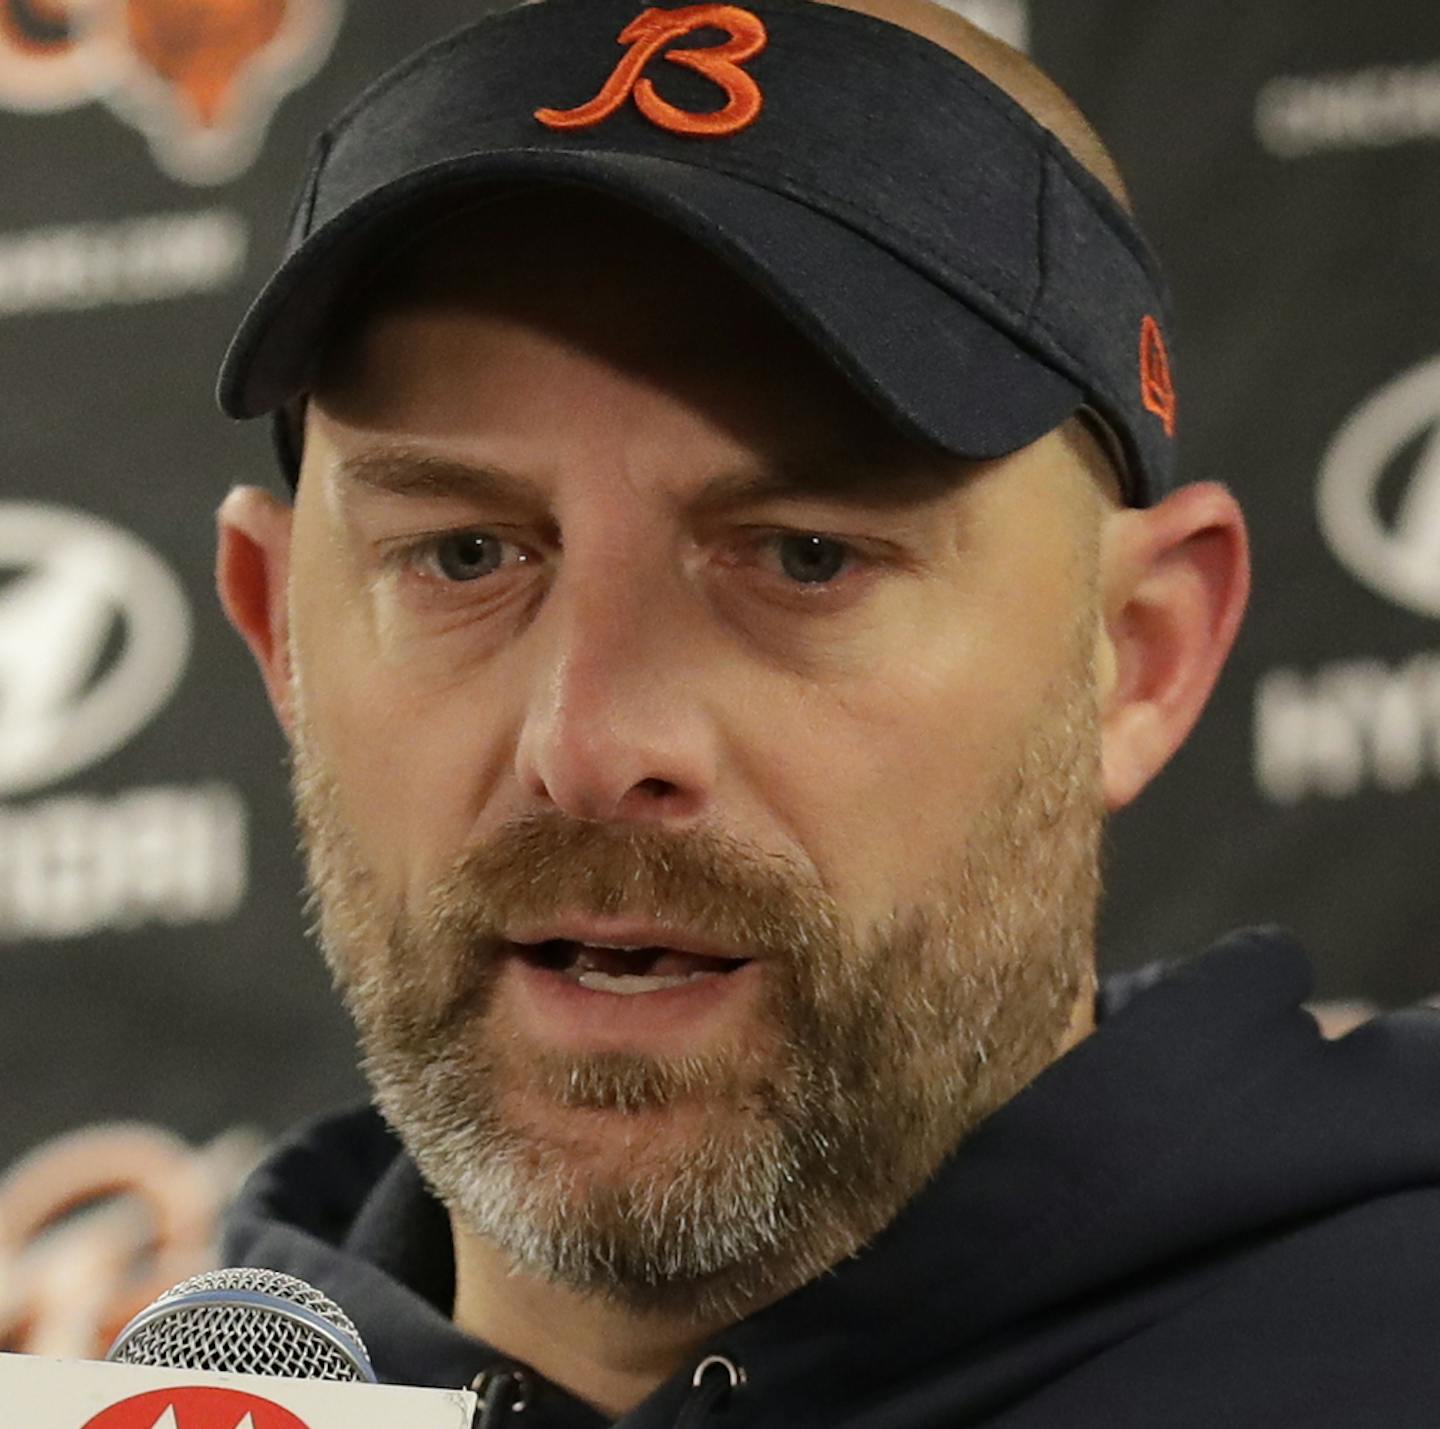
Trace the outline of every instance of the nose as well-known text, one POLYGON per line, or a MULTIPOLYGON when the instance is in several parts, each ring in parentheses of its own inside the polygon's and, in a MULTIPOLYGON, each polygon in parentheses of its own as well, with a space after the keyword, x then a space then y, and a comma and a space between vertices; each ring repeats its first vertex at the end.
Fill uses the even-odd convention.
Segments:
POLYGON ((703 814, 713 795, 716 770, 716 733, 698 681, 695 632, 686 628, 684 595, 612 571, 588 579, 580 572, 567 573, 552 590, 528 635, 535 650, 528 703, 516 746, 517 774, 528 796, 542 806, 585 821, 689 822, 703 814))

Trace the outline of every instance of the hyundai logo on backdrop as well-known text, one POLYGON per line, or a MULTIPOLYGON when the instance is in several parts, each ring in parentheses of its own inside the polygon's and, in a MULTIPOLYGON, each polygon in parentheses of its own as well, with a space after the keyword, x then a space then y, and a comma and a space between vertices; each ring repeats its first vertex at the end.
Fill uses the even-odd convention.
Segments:
POLYGON ((155 553, 129 532, 82 512, 41 504, 0 504, 0 570, 11 573, 0 589, 0 799, 27 793, 86 769, 127 742, 169 701, 187 664, 192 628, 187 600, 177 579, 155 553))
MULTIPOLYGON (((192 641, 189 603, 175 575, 154 551, 127 530, 77 510, 39 504, 0 503, 0 801, 30 795, 88 770, 138 736, 169 703, 187 666, 192 641)), ((0 943, 78 938, 158 923, 173 926, 225 920, 238 909, 248 885, 247 811, 241 792, 230 784, 209 778, 200 783, 151 785, 112 793, 72 792, 9 807, 0 802, 0 943)))
POLYGON ((1408 372, 1369 399, 1345 422, 1324 458, 1317 491, 1318 523, 1332 551, 1357 579, 1382 596, 1420 615, 1440 618, 1440 362, 1440 357, 1408 372))
MULTIPOLYGON (((1399 796, 1440 779, 1440 652, 1422 649, 1399 658, 1347 653, 1311 669, 1279 666, 1261 675, 1255 690, 1253 759, 1257 788, 1268 801, 1287 805, 1312 796, 1347 800, 1375 790, 1399 796)), ((1439 357, 1406 372, 1366 399, 1340 428, 1322 461, 1316 495, 1318 523, 1331 552, 1352 576, 1375 594, 1420 616, 1440 618, 1440 361, 1439 357)))

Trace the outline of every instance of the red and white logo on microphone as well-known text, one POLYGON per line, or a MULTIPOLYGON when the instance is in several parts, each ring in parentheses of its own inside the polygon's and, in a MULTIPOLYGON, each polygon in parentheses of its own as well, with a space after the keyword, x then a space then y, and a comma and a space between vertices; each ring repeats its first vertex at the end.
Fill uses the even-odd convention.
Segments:
POLYGON ((304 1422, 287 1409, 257 1396, 229 1389, 196 1387, 156 1390, 132 1397, 110 1407, 88 1420, 80 1429, 308 1429, 304 1422))

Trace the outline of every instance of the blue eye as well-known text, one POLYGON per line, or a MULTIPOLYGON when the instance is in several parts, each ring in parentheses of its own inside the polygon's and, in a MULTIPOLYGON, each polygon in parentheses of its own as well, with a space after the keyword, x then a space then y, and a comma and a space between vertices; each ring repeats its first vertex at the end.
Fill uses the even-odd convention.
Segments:
POLYGON ((780 564, 785 576, 800 584, 823 584, 834 580, 846 566, 851 553, 849 548, 842 542, 816 534, 781 535, 777 541, 780 564))
POLYGON ((433 559, 436 567, 447 580, 455 582, 468 582, 494 574, 504 563, 505 543, 493 535, 484 532, 470 531, 447 535, 436 542, 433 559))

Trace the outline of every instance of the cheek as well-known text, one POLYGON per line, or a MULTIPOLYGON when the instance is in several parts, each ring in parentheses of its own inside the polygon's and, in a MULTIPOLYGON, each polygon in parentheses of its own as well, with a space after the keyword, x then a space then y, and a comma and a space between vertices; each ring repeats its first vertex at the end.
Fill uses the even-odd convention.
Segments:
POLYGON ((294 603, 293 621, 295 653, 307 739, 333 775, 343 814, 366 862, 389 889, 415 895, 446 870, 468 838, 483 798, 491 762, 486 755, 497 746, 496 715, 474 683, 397 652, 378 624, 374 604, 339 580, 316 579, 313 568, 296 588, 306 593, 294 603), (337 599, 329 592, 348 591, 337 599))
POLYGON ((803 692, 789 706, 782 737, 778 735, 777 702, 769 704, 768 747, 775 750, 780 737, 774 807, 803 845, 828 888, 865 919, 918 900, 964 849, 976 816, 1013 795, 1014 775, 1031 731, 1044 716, 1056 673, 1067 660, 1056 637, 1026 639, 1013 623, 980 628, 1011 630, 1013 638, 1001 640, 954 627, 840 685, 803 692))
POLYGON ((918 671, 910 664, 881 671, 842 690, 811 690, 798 694, 783 717, 781 701, 770 702, 763 745, 773 753, 765 798, 813 862, 826 887, 863 918, 876 917, 917 892, 944 854, 962 839, 976 804, 983 801, 994 733, 976 713, 980 691, 958 671, 918 671))

